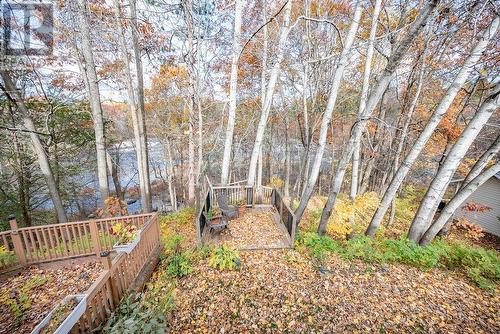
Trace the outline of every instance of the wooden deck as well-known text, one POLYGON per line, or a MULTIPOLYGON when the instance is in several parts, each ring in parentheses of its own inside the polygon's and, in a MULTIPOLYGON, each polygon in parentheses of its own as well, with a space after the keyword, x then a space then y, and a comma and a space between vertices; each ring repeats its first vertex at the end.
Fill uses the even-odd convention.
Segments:
POLYGON ((215 245, 226 245, 241 250, 274 249, 292 248, 293 244, 285 226, 281 223, 279 214, 273 206, 269 205, 258 205, 253 208, 249 208, 236 219, 229 221, 229 228, 219 233, 214 233, 210 234, 206 228, 202 237, 204 244, 215 245))

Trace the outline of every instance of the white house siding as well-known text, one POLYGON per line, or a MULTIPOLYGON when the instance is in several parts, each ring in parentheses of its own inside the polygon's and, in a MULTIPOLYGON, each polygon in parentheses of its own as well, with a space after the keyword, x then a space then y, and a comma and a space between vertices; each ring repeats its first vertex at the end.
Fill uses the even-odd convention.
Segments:
POLYGON ((485 231, 500 237, 500 180, 494 176, 487 181, 462 203, 459 209, 455 213, 454 217, 457 219, 463 217, 465 218, 470 222, 481 226, 485 231), (468 202, 474 202, 491 208, 490 210, 483 212, 467 212, 461 208, 468 202))

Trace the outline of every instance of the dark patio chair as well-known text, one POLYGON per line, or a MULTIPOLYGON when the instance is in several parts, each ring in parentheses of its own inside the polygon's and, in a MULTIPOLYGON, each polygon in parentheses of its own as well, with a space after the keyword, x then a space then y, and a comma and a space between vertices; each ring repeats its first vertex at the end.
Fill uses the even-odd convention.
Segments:
POLYGON ((232 206, 228 205, 228 200, 226 196, 224 195, 220 195, 218 196, 217 197, 217 202, 220 209, 223 217, 227 218, 227 220, 230 220, 238 218, 239 214, 238 209, 234 206, 232 206))
POLYGON ((219 222, 217 223, 213 223, 206 212, 202 212, 207 222, 207 224, 208 230, 210 234, 215 233, 219 233, 223 230, 227 228, 228 228, 228 222, 226 217, 222 216, 219 222))

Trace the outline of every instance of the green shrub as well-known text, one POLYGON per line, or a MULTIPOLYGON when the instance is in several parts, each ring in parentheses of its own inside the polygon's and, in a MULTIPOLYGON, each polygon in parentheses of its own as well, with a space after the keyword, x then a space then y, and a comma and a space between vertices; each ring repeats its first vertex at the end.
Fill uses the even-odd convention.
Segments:
POLYGON ((356 236, 346 242, 345 246, 340 252, 341 257, 348 260, 355 259, 361 259, 367 262, 381 262, 382 258, 382 254, 380 253, 376 247, 376 240, 369 237, 363 236, 356 236))
POLYGON ((328 237, 320 237, 315 233, 308 232, 299 234, 296 245, 299 250, 302 248, 306 249, 310 256, 322 262, 327 254, 336 253, 346 260, 358 259, 370 263, 400 263, 413 266, 423 270, 428 270, 434 268, 441 268, 463 272, 473 282, 483 289, 493 289, 500 280, 500 259, 497 252, 481 248, 468 246, 456 243, 451 243, 441 239, 437 239, 427 246, 420 246, 404 238, 395 240, 393 239, 371 238, 364 236, 357 236, 341 245, 328 237))
POLYGON ((195 208, 193 207, 186 207, 174 212, 166 215, 162 217, 161 216, 160 223, 163 224, 171 224, 176 223, 181 225, 185 225, 193 223, 195 216, 195 208))
POLYGON ((498 255, 495 251, 476 247, 472 247, 459 244, 448 245, 448 251, 442 255, 441 263, 447 268, 463 270, 472 281, 482 288, 487 289, 493 289, 496 281, 500 281, 500 259, 498 255))
POLYGON ((314 232, 307 232, 303 233, 300 233, 296 241, 296 244, 299 250, 302 249, 306 249, 309 255, 315 259, 321 262, 325 260, 326 255, 336 252, 339 252, 340 248, 339 244, 331 238, 327 236, 320 236, 314 232))
POLYGON ((200 247, 195 249, 191 255, 191 258, 194 260, 192 261, 200 260, 208 258, 211 254, 213 249, 213 247, 209 245, 204 245, 200 247))
POLYGON ((224 245, 212 249, 210 255, 208 263, 210 267, 220 270, 234 270, 239 269, 240 265, 240 259, 237 250, 228 247, 224 245))
POLYGON ((381 255, 381 262, 396 262, 411 265, 423 269, 429 269, 437 267, 439 262, 440 257, 444 251, 440 247, 431 245, 426 247, 422 247, 406 239, 392 240, 394 239, 386 239, 379 242, 379 250, 377 250, 381 255))
POLYGON ((166 271, 168 276, 173 277, 181 277, 189 275, 193 270, 186 252, 175 252, 168 260, 167 269, 166 271))
POLYGON ((175 235, 162 236, 162 241, 164 245, 164 250, 168 252, 168 251, 172 251, 176 249, 180 244, 184 238, 184 236, 177 234, 173 234, 175 235))

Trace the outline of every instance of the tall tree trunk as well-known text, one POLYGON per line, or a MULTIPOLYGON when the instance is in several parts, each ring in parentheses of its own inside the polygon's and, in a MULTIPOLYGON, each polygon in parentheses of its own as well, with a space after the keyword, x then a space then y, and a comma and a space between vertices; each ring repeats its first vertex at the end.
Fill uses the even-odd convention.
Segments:
MULTIPOLYGON (((198 188, 200 186, 201 176, 203 165, 203 118, 201 98, 200 78, 199 67, 196 70, 196 78, 195 82, 196 102, 198 114, 197 117, 198 141, 198 148, 197 152, 198 154, 198 158, 196 170, 196 174, 195 183, 198 188)), ((201 65, 201 50, 198 50, 196 54, 196 63, 201 65)), ((200 34, 197 34, 197 48, 200 49, 201 47, 201 41, 200 34)))
POLYGON ((170 140, 167 137, 165 145, 166 146, 167 164, 167 180, 169 189, 169 193, 171 204, 175 212, 176 210, 177 212, 177 199, 175 186, 174 181, 174 171, 170 140))
POLYGON ((37 157, 40 168, 44 176, 57 217, 59 223, 65 223, 67 220, 63 205, 48 158, 47 154, 39 137, 38 136, 35 126, 28 109, 24 103, 20 92, 12 80, 10 75, 7 71, 1 70, 0 74, 3 80, 5 87, 5 94, 17 107, 21 115, 24 126, 28 131, 32 144, 33 149, 37 157))
POLYGON ((284 191, 284 195, 285 197, 289 197, 290 177, 290 154, 289 133, 289 127, 288 114, 286 114, 285 117, 285 170, 284 191))
POLYGON ((88 95, 93 117, 96 147, 97 163, 97 171, 99 187, 101 198, 101 204, 104 208, 104 201, 109 195, 109 189, 106 164, 106 149, 103 117, 98 81, 94 59, 92 51, 91 42, 89 17, 89 13, 86 0, 78 0, 80 16, 82 53, 85 61, 85 72, 88 81, 88 95))
MULTIPOLYGON (((371 73, 371 67, 374 51, 374 47, 379 15, 381 8, 381 0, 376 0, 374 6, 367 51, 364 71, 362 89, 358 111, 358 115, 362 115, 366 106, 366 102, 368 97, 368 93, 371 73)), ((352 171, 350 191, 350 200, 354 201, 358 191, 359 179, 360 152, 361 138, 355 138, 352 165, 352 171)))
POLYGON ((348 59, 350 55, 351 47, 354 41, 358 28, 362 10, 361 2, 358 2, 356 6, 355 13, 347 34, 341 55, 334 73, 332 85, 327 105, 322 120, 318 142, 318 146, 312 165, 308 180, 304 187, 299 205, 295 212, 295 216, 299 222, 316 185, 326 144, 330 121, 334 110, 340 86, 348 59))
MULTIPOLYGON (((127 94, 127 101, 128 109, 132 117, 132 122, 135 142, 137 166, 138 170, 140 194, 141 194, 141 203, 144 210, 147 208, 148 198, 148 194, 146 190, 146 186, 143 160, 143 144, 141 138, 140 119, 139 121, 140 116, 138 111, 136 98, 135 96, 132 77, 130 69, 130 60, 128 54, 128 48, 126 43, 125 36, 121 22, 122 13, 121 13, 119 0, 114 0, 114 7, 115 21, 118 34, 122 61, 124 66, 123 69, 123 77, 126 84, 127 94)), ((111 158, 108 153, 108 163, 111 163, 111 158)), ((112 171, 112 165, 107 167, 112 171)))
MULTIPOLYGON (((373 141, 375 144, 372 151, 371 156, 366 163, 366 166, 363 173, 363 178, 360 187, 360 192, 363 193, 367 191, 370 183, 370 178, 372 174, 375 164, 379 150, 382 144, 382 133, 381 135, 382 127, 380 124, 377 124, 374 136, 373 137, 373 141)), ((380 122, 385 122, 386 112, 385 104, 386 102, 386 92, 384 92, 380 106, 379 116, 380 122)))
POLYGON ((149 170, 149 156, 146 121, 145 114, 144 88, 143 77, 143 71, 138 31, 136 0, 130 0, 130 11, 131 23, 132 43, 135 60, 137 83, 137 117, 139 132, 141 162, 141 166, 143 177, 143 195, 141 192, 141 201, 143 212, 152 212, 152 199, 149 170))
POLYGON ((194 24, 191 9, 191 0, 184 0, 181 2, 187 27, 187 36, 188 34, 187 49, 188 53, 187 56, 189 79, 189 95, 188 108, 189 114, 188 127, 188 204, 194 204, 195 198, 195 154, 194 131, 194 117, 195 95, 195 65, 193 41, 194 37, 194 24))
POLYGON ((498 16, 491 23, 481 36, 479 41, 474 48, 438 105, 425 127, 413 145, 410 151, 401 165, 396 172, 377 209, 366 232, 367 235, 372 236, 380 225, 387 210, 396 193, 407 174, 409 170, 431 136, 452 103, 460 89, 464 84, 472 71, 474 66, 481 57, 490 40, 495 34, 497 30, 499 22, 498 16))
POLYGON ((273 97, 276 84, 280 71, 280 67, 283 60, 286 42, 290 29, 290 21, 291 9, 293 0, 289 0, 285 6, 284 11, 284 20, 283 25, 280 30, 279 39, 279 43, 276 61, 272 69, 270 77, 267 86, 265 102, 257 129, 254 145, 251 156, 249 166, 247 184, 251 186, 255 184, 257 166, 259 153, 260 152, 269 115, 272 104, 273 97))
POLYGON ((124 193, 122 192, 121 185, 119 178, 118 169, 118 163, 114 161, 109 151, 106 151, 107 162, 108 172, 112 177, 113 182, 115 189, 116 197, 122 200, 124 200, 124 193))
MULTIPOLYGON (((417 80, 417 86, 414 95, 407 113, 406 113, 403 125, 400 132, 399 139, 394 158, 393 164, 389 178, 392 178, 395 173, 399 167, 400 163, 400 158, 404 148, 408 134, 410 125, 413 117, 414 112, 416 109, 421 92, 423 84, 423 78, 426 70, 425 61, 427 50, 427 44, 424 48, 424 52, 421 59, 421 62, 417 80)), ((391 226, 394 222, 396 210, 396 200, 395 195, 391 203, 391 211, 389 219, 387 226, 391 226)), ((383 180, 381 189, 383 194, 387 189, 386 180, 383 180)))
POLYGON ((243 0, 236 0, 235 7, 235 15, 234 30, 232 56, 231 69, 229 96, 229 104, 228 119, 226 133, 222 166, 221 181, 222 184, 227 184, 228 180, 230 166, 232 146, 236 113, 237 88, 238 66, 239 55, 241 51, 241 44, 240 42, 243 0))
POLYGON ((375 87, 370 94, 363 115, 360 116, 360 120, 354 125, 354 130, 348 141, 346 149, 343 153, 336 170, 335 176, 332 177, 329 195, 323 211, 318 229, 318 233, 322 235, 326 230, 327 223, 336 202, 337 197, 341 188, 346 168, 354 150, 354 142, 356 138, 360 137, 367 122, 374 109, 381 99, 383 94, 391 81, 397 68, 410 46, 436 10, 439 0, 429 1, 426 7, 422 9, 419 15, 410 27, 408 33, 398 44, 394 49, 382 74, 375 87))
MULTIPOLYGON (((263 43, 262 50, 263 54, 262 58, 261 81, 261 112, 265 111, 264 110, 266 97, 266 86, 267 78, 266 74, 267 68, 268 42, 267 17, 267 5, 266 0, 262 0, 262 23, 264 24, 263 31, 263 43)), ((262 189, 263 167, 263 149, 261 145, 258 156, 257 171, 257 197, 258 201, 261 201, 262 195, 262 189)))
POLYGON ((437 234, 445 225, 459 206, 481 185, 500 171, 500 163, 496 163, 495 165, 479 173, 464 187, 459 190, 441 212, 439 216, 425 232, 419 241, 420 245, 425 245, 432 241, 437 234))
MULTIPOLYGON (((410 240, 418 242, 421 237, 430 224, 432 218, 455 172, 470 146, 493 113, 499 109, 500 105, 500 83, 497 83, 488 97, 482 104, 461 134, 457 141, 452 147, 427 190, 426 194, 421 202, 410 228, 408 236, 410 240)), ((495 81, 500 80, 498 76, 495 81)))

